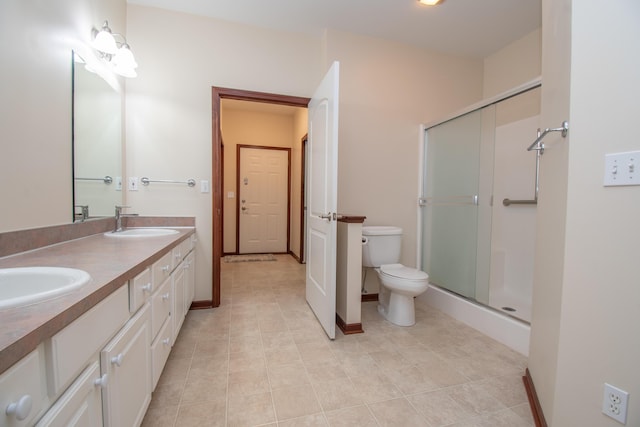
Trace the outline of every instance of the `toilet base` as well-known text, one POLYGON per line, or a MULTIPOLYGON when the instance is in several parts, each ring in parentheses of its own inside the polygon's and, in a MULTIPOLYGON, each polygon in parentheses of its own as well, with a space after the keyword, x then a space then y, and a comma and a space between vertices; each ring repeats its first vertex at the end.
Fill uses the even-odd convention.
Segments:
POLYGON ((387 306, 380 304, 378 306, 378 312, 390 322, 398 326, 413 326, 415 323, 415 309, 414 298, 411 296, 404 295, 397 293, 386 291, 389 292, 389 301, 387 306))

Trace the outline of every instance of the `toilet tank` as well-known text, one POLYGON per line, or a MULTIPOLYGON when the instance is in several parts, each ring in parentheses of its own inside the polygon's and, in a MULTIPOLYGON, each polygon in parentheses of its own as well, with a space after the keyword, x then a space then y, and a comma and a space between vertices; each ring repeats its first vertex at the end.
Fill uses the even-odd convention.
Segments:
POLYGON ((402 229, 394 226, 362 226, 362 263, 364 267, 378 267, 381 265, 398 263, 400 260, 402 233, 402 229))

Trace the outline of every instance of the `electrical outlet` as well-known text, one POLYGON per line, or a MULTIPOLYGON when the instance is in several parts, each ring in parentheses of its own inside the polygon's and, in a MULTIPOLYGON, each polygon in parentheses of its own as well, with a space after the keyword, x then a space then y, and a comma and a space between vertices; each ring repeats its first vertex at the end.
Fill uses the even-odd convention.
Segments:
POLYGON ((605 383, 604 386, 604 391, 602 412, 606 415, 625 425, 626 421, 628 398, 628 393, 609 384, 605 383))

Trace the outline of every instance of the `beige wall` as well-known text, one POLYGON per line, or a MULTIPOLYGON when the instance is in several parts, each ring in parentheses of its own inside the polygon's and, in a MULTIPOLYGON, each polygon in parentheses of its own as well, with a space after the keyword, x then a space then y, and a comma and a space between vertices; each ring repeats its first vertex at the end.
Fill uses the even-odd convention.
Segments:
POLYGON ((541 74, 541 29, 537 29, 520 39, 515 41, 489 56, 484 59, 484 71, 483 94, 484 98, 490 98, 540 76, 541 74))
MULTIPOLYGON (((573 137, 573 128, 565 140, 554 133, 545 139, 545 151, 540 166, 540 191, 536 224, 537 228, 529 360, 528 367, 531 373, 543 411, 550 421, 553 413, 559 339, 565 245, 569 143, 573 137)), ((569 120, 569 91, 570 81, 571 33, 570 0, 552 1, 544 0, 543 4, 542 67, 543 86, 542 91, 541 127, 557 127, 564 120, 569 120)))
MULTIPOLYGON (((217 86, 310 97, 333 59, 341 60, 339 207, 340 212, 367 215, 372 223, 392 223, 405 227, 404 258, 408 265, 415 264, 418 132, 420 123, 432 120, 480 99, 482 90, 482 62, 437 54, 398 44, 327 30, 324 40, 234 24, 207 18, 131 5, 128 9, 129 42, 134 45, 139 65, 139 76, 127 86, 127 173, 134 176, 149 175, 211 179, 211 86, 217 86), (386 194, 389 200, 378 196, 378 192, 386 194)), ((198 230, 197 299, 209 299, 211 291, 211 195, 178 188, 156 189, 154 193, 143 191, 129 194, 129 204, 140 214, 174 214, 195 215, 198 230)))
POLYGON ((0 212, 0 232, 68 223, 72 221, 71 120, 71 51, 75 50, 86 58, 94 54, 90 47, 92 27, 99 27, 106 18, 115 31, 125 33, 126 0, 61 0, 54 2, 41 2, 18 0, 3 0, 0 4, 0 52, 3 56, 0 71, 0 136, 2 151, 0 158, 0 198, 2 205, 0 212))
MULTIPOLYGON (((291 208, 292 221, 296 205, 295 222, 291 221, 290 227, 298 230, 296 234, 299 240, 299 192, 301 179, 300 174, 300 144, 298 135, 301 130, 296 128, 295 114, 275 114, 263 112, 228 109, 223 106, 226 101, 222 100, 221 117, 221 126, 224 142, 224 186, 223 190, 224 212, 224 253, 232 253, 236 252, 236 231, 237 199, 228 199, 228 193, 232 192, 238 197, 237 178, 237 145, 244 145, 291 148, 291 186, 292 192, 291 208), (298 196, 293 201, 294 185, 298 196)), ((296 247, 300 247, 298 242, 296 247)))
MULTIPOLYGON (((177 179, 190 178, 213 181, 211 174, 211 87, 216 86, 298 96, 310 96, 322 76, 320 62, 321 40, 301 35, 294 37, 286 33, 234 24, 217 20, 133 5, 128 6, 129 39, 139 64, 138 77, 127 85, 127 174, 134 176, 152 175, 162 179, 177 179)), ((198 235, 195 300, 211 300, 212 258, 211 193, 200 193, 198 184, 195 189, 158 185, 129 195, 129 203, 135 212, 152 215, 195 215, 198 235)))
POLYGON ((544 156, 541 188, 548 196, 541 201, 539 231, 530 360, 529 364, 545 415, 551 426, 617 426, 621 424, 601 414, 604 382, 608 382, 630 393, 630 404, 626 426, 640 425, 640 408, 636 399, 640 394, 640 371, 637 367, 640 354, 637 326, 640 322, 640 292, 637 269, 640 228, 637 223, 640 212, 640 187, 603 187, 604 158, 606 153, 639 150, 636 121, 640 111, 637 101, 640 93, 637 71, 640 67, 640 51, 628 47, 640 38, 640 4, 634 1, 613 2, 603 9, 596 0, 562 1, 544 0, 543 5, 543 126, 557 126, 567 118, 571 124, 568 139, 551 138, 544 156))
POLYGON ((338 200, 339 213, 367 216, 366 225, 395 225, 403 228, 402 263, 413 267, 416 263, 419 132, 419 125, 436 119, 482 99, 482 61, 459 58, 422 50, 397 43, 329 30, 326 39, 326 61, 340 60, 340 74, 338 200))

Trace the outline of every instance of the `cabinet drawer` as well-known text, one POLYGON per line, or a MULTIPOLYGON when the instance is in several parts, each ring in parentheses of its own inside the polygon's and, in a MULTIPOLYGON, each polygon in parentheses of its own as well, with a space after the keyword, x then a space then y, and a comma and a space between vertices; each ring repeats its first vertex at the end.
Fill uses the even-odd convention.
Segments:
POLYGON ((32 425, 35 417, 40 414, 47 404, 46 386, 44 381, 45 375, 42 359, 42 349, 39 347, 0 376, 0 427, 14 427, 32 425), (31 410, 26 411, 31 401, 31 410))
POLYGON ((159 286, 170 276, 172 268, 172 252, 170 251, 164 255, 157 261, 152 265, 152 274, 153 286, 159 286))
POLYGON ((152 361, 152 373, 153 385, 152 389, 155 389, 166 362, 171 350, 172 328, 172 318, 170 315, 166 320, 151 347, 152 361))
POLYGON ((151 304, 151 328, 152 332, 151 336, 154 338, 169 315, 172 306, 171 289, 171 280, 167 279, 153 296, 151 304))
POLYGON ((97 357, 90 365, 37 424, 36 427, 98 426, 102 425, 102 387, 106 385, 107 379, 102 380, 100 374, 100 367, 97 357))
POLYGON ((178 265, 191 250, 191 239, 186 239, 182 242, 172 250, 172 268, 175 269, 178 265))
POLYGON ((60 392, 87 366, 87 362, 130 318, 127 286, 122 286, 116 291, 51 338, 48 345, 47 368, 50 373, 50 387, 51 395, 56 395, 60 392))
POLYGON ((150 298, 153 288, 151 277, 151 268, 146 268, 145 270, 129 282, 129 290, 130 312, 134 313, 150 298))

